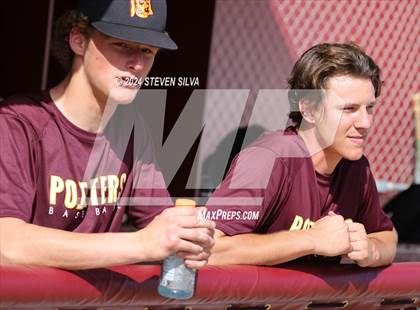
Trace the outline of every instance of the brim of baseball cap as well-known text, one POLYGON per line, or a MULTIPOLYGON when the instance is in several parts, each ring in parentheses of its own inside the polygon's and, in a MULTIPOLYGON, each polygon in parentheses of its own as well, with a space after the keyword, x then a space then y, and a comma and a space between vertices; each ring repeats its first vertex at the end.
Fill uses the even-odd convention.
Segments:
POLYGON ((134 42, 138 43, 152 46, 165 49, 174 50, 178 48, 177 44, 169 37, 168 33, 147 29, 139 28, 131 26, 124 25, 100 21, 96 21, 91 23, 94 28, 103 33, 112 37, 120 39, 134 42))

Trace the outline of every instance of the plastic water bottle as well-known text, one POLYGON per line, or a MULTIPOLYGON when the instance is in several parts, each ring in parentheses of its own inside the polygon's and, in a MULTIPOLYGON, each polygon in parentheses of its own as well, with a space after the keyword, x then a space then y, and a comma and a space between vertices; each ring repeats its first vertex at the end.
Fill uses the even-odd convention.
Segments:
MULTIPOLYGON (((193 296, 195 287, 196 271, 195 269, 191 269, 185 266, 184 260, 177 257, 173 254, 165 259, 163 262, 158 288, 158 292, 161 296, 176 299, 188 299, 193 296)), ((174 207, 195 207, 195 201, 188 199, 177 199, 174 207)))

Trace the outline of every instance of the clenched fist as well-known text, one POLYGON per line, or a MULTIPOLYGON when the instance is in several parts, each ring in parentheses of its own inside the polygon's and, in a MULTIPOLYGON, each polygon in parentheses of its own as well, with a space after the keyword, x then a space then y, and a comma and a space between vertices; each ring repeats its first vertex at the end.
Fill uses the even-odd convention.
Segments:
POLYGON ((327 216, 324 217, 315 222, 314 226, 309 230, 314 244, 314 254, 326 256, 334 256, 346 254, 351 250, 349 230, 347 224, 342 216, 330 211, 327 216))

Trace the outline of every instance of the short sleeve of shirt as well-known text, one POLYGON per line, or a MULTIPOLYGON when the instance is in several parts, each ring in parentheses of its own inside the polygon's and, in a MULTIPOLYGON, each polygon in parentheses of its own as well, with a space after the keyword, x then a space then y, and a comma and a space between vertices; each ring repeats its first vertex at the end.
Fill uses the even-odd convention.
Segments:
POLYGON ((369 164, 365 158, 366 164, 364 168, 364 173, 366 177, 366 181, 363 186, 363 198, 361 207, 356 220, 364 225, 367 233, 371 233, 381 231, 388 230, 388 231, 393 229, 393 225, 390 219, 384 212, 381 207, 379 202, 379 198, 374 178, 370 170, 369 164))
POLYGON ((22 119, 15 115, 9 114, 0 114, 0 198, 0 217, 14 217, 29 222, 32 214, 32 206, 35 194, 35 189, 36 167, 35 162, 36 156, 36 135, 32 127, 22 119))
POLYGON ((270 221, 270 217, 276 216, 275 206, 288 189, 288 184, 284 166, 282 162, 276 158, 276 154, 270 150, 260 147, 251 147, 242 151, 234 160, 226 177, 218 187, 208 201, 206 207, 208 211, 206 217, 216 222, 216 228, 222 231, 227 235, 234 235, 238 234, 262 231, 264 224, 270 221))
POLYGON ((159 168, 157 161, 155 157, 153 141, 146 125, 142 122, 136 130, 139 130, 137 136, 139 143, 135 144, 136 154, 141 154, 134 157, 138 159, 134 162, 133 175, 133 184, 131 196, 127 208, 127 214, 134 222, 135 226, 139 229, 143 228, 152 221, 154 217, 161 213, 166 208, 171 207, 173 203, 169 193, 162 173, 159 168))

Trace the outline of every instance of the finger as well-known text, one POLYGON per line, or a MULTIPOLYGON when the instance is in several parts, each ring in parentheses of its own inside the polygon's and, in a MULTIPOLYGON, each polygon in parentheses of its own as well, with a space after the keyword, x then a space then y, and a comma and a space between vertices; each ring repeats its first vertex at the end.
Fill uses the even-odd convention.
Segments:
POLYGON ((203 251, 209 251, 209 253, 214 246, 215 244, 215 239, 213 237, 209 240, 211 241, 201 242, 193 242, 196 244, 200 246, 205 250, 203 251))
POLYGON ((352 231, 363 231, 364 229, 364 225, 360 223, 354 222, 350 222, 352 223, 348 223, 349 230, 352 231))
POLYGON ((353 230, 353 232, 349 232, 350 242, 361 242, 366 244, 368 243, 368 239, 366 234, 364 232, 358 231, 354 232, 353 230))
POLYGON ((366 252, 362 251, 355 251, 348 253, 348 257, 353 260, 358 261, 360 261, 366 259, 368 256, 366 252))
POLYGON ((214 242, 213 234, 212 234, 208 228, 193 228, 195 229, 187 228, 182 228, 178 230, 178 237, 185 240, 191 241, 195 243, 199 243, 203 245, 203 247, 207 247, 211 246, 214 242))
POLYGON ((346 219, 345 222, 349 224, 354 222, 351 220, 353 219, 346 219))
MULTIPOLYGON (((181 259, 186 259, 188 256, 188 259, 194 260, 194 258, 197 258, 201 255, 202 252, 199 254, 192 254, 188 252, 178 252, 177 251, 176 256, 181 259)), ((197 260, 199 259, 196 259, 197 260)))
POLYGON ((199 228, 206 228, 210 230, 212 235, 213 235, 216 227, 216 223, 214 221, 210 220, 199 220, 194 227, 199 228))
POLYGON ((184 262, 187 267, 193 269, 199 269, 207 265, 208 261, 206 260, 197 261, 195 260, 185 260, 184 262))
POLYGON ((368 249, 368 243, 362 240, 360 241, 361 240, 355 242, 351 242, 352 250, 355 251, 363 251, 368 249))
POLYGON ((358 230, 356 229, 357 227, 354 222, 347 222, 347 219, 346 222, 347 223, 349 232, 354 232, 358 230))
POLYGON ((357 233, 350 233, 350 244, 352 244, 354 246, 361 246, 368 247, 369 240, 364 236, 357 233))
POLYGON ((174 248, 173 252, 185 252, 190 253, 194 255, 200 254, 204 249, 204 248, 190 241, 180 239, 174 248))
POLYGON ((185 252, 178 252, 176 255, 180 258, 188 260, 196 260, 194 261, 206 260, 208 259, 210 255, 210 251, 205 249, 205 250, 198 254, 193 254, 185 252))
POLYGON ((211 247, 204 247, 198 244, 195 245, 201 246, 203 250, 200 252, 199 253, 195 252, 188 252, 182 251, 175 253, 181 258, 198 260, 206 258, 211 255, 211 247))
POLYGON ((337 214, 333 211, 329 211, 328 214, 329 216, 333 216, 337 214))

